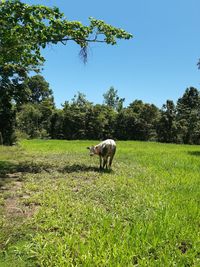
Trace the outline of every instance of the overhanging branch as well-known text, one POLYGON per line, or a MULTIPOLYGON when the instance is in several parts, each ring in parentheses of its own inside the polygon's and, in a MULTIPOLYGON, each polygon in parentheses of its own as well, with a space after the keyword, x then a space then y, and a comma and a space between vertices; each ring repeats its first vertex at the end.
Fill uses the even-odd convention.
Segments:
MULTIPOLYGON (((46 44, 51 43, 56 43, 60 42, 64 45, 66 45, 65 41, 66 42, 69 41, 73 41, 77 43, 89 43, 93 42, 100 43, 106 43, 106 41, 104 40, 100 40, 96 39, 96 37, 93 39, 79 39, 69 38, 65 38, 58 40, 53 39, 45 42, 46 44)), ((27 42, 29 43, 24 42, 21 44, 15 44, 5 47, 1 47, 0 45, 0 53, 3 52, 9 51, 13 49, 13 48, 22 47, 28 45, 34 44, 34 42, 27 42)))

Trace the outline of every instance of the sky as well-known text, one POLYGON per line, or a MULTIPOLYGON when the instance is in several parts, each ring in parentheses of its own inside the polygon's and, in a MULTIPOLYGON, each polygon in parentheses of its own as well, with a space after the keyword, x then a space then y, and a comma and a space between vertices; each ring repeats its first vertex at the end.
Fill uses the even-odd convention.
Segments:
POLYGON ((139 99, 146 103, 151 103, 161 108, 168 98, 175 102, 182 96, 186 88, 193 86, 200 90, 200 70, 198 70, 197 63, 200 57, 200 29, 199 20, 200 0, 194 0, 119 0, 103 0, 99 1, 89 0, 80 1, 48 0, 39 1, 37 0, 24 0, 23 2, 30 4, 41 4, 49 6, 57 6, 65 15, 68 20, 77 20, 86 25, 90 24, 88 18, 92 17, 103 20, 107 23, 125 30, 133 34, 133 39, 129 40, 120 40, 116 46, 104 44, 90 44, 88 61, 85 66, 79 56, 80 47, 73 42, 69 42, 66 46, 62 45, 50 46, 44 49, 43 54, 46 60, 41 73, 49 84, 54 94, 56 106, 60 108, 62 103, 66 101, 70 101, 78 91, 86 95, 87 99, 95 104, 103 104, 103 94, 112 86, 117 90, 119 97, 125 98, 125 106, 127 106, 136 99, 139 99))

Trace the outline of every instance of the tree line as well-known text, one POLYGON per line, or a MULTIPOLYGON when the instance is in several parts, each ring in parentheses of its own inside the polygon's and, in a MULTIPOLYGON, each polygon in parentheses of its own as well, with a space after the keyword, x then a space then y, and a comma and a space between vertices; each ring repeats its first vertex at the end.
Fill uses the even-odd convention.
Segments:
MULTIPOLYGON (((36 75, 26 79, 24 83, 20 85, 23 89, 23 97, 20 98, 20 103, 13 103, 13 110, 16 114, 16 118, 15 127, 18 137, 37 138, 66 139, 70 140, 79 139, 95 139, 102 140, 106 138, 113 138, 119 140, 129 140, 156 141, 170 143, 200 144, 200 91, 193 87, 187 88, 176 104, 171 100, 167 100, 165 104, 160 109, 153 104, 145 103, 141 100, 135 100, 126 107, 122 107, 125 99, 118 96, 118 92, 114 87, 110 87, 103 95, 103 104, 94 104, 88 100, 83 93, 79 92, 69 101, 65 101, 60 109, 56 108, 54 102, 53 93, 45 79, 40 75, 36 75)), ((0 120, 1 125, 4 120, 0 120)))

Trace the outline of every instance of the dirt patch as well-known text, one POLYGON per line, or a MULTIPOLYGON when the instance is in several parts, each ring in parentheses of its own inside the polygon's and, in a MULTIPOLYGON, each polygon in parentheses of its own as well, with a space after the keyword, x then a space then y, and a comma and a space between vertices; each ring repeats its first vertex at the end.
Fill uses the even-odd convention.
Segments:
POLYGON ((19 198, 17 194, 17 193, 22 187, 22 182, 20 181, 16 181, 11 184, 7 185, 7 191, 9 194, 10 195, 6 198, 4 207, 5 209, 5 213, 6 217, 14 217, 23 216, 23 211, 19 204, 19 198))
POLYGON ((23 216, 23 210, 18 206, 17 199, 15 197, 11 198, 10 197, 6 199, 4 207, 5 207, 5 213, 6 217, 14 217, 23 216))
POLYGON ((11 173, 7 174, 8 179, 9 178, 16 179, 20 179, 22 175, 22 172, 14 172, 16 173, 11 173))
POLYGON ((24 184, 23 177, 18 173, 13 173, 10 178, 8 182, 3 187, 0 187, 0 199, 3 199, 2 203, 0 206, 0 215, 3 219, 3 221, 0 238, 0 250, 5 248, 11 243, 15 242, 17 238, 20 238, 19 235, 23 234, 23 226, 27 219, 32 218, 39 208, 39 206, 31 203, 31 204, 27 206, 23 203, 23 199, 27 199, 32 196, 25 193, 23 195, 23 188, 24 184))
MULTIPOLYGON (((19 192, 22 188, 23 186, 23 182, 19 180, 18 180, 11 183, 6 187, 8 195, 5 200, 4 207, 5 216, 9 219, 13 218, 24 219, 32 217, 38 209, 38 205, 32 204, 28 206, 23 205, 20 200, 20 198, 27 199, 30 197, 29 195, 25 194, 21 196, 21 194, 19 197, 19 192)), ((17 175, 18 178, 18 174, 16 174, 12 174, 12 178, 13 176, 16 177, 16 176, 17 175)))

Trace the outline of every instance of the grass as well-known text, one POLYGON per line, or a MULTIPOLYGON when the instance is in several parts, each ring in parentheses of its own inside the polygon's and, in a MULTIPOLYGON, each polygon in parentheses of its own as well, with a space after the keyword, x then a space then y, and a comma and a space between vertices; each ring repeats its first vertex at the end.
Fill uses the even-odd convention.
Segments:
POLYGON ((112 171, 98 172, 98 157, 89 157, 86 147, 96 142, 87 141, 27 140, 14 147, 0 147, 0 228, 0 266, 101 266, 200 266, 200 146, 193 146, 151 143, 145 142, 117 142, 117 152, 113 162, 112 171))

